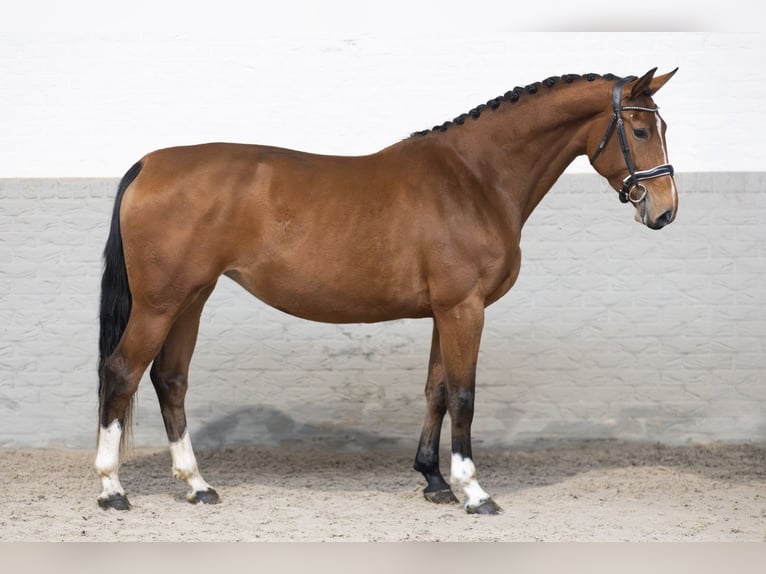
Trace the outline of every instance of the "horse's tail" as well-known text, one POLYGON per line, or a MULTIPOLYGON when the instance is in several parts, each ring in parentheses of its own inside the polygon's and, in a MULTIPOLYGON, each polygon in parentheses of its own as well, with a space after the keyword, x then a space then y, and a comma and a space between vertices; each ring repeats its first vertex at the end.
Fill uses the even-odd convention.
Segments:
MULTIPOLYGON (((110 229, 104 252, 104 269, 101 284, 99 353, 98 373, 99 377, 99 426, 103 423, 102 412, 106 390, 104 386, 104 368, 106 360, 114 352, 122 337, 131 312, 132 302, 125 261, 120 225, 120 208, 124 193, 141 171, 143 163, 139 161, 128 170, 120 182, 115 200, 110 229)), ((133 403, 132 399, 126 411, 123 423, 122 446, 126 446, 130 440, 133 403)))

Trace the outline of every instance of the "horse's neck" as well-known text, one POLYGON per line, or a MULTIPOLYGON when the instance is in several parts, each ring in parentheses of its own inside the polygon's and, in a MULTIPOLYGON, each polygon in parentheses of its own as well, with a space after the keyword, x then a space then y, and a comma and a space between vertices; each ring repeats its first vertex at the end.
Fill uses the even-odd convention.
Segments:
POLYGON ((591 82, 581 81, 571 85, 554 87, 550 92, 523 96, 519 103, 505 103, 496 111, 485 110, 486 116, 453 129, 442 135, 452 135, 452 145, 471 168, 491 187, 506 195, 519 215, 522 225, 571 162, 579 155, 586 153, 586 136, 591 121, 608 106, 609 84, 602 80, 591 82))

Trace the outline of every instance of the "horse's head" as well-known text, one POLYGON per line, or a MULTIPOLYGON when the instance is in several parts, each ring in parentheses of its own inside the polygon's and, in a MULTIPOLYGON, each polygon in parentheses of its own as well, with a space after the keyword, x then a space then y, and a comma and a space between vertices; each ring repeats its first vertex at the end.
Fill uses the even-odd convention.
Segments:
POLYGON ((665 75, 654 77, 656 67, 640 78, 630 77, 617 81, 613 88, 612 99, 607 109, 593 124, 588 136, 588 155, 595 170, 607 179, 619 193, 621 201, 632 203, 636 210, 635 219, 653 229, 660 229, 675 219, 678 206, 677 190, 673 176, 673 167, 669 164, 665 140, 666 125, 651 97, 676 73, 677 69, 665 75))

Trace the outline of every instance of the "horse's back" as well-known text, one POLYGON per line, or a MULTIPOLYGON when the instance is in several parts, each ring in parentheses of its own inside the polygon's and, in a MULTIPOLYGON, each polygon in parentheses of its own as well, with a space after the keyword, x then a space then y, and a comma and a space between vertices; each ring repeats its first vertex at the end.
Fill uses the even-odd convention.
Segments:
POLYGON ((221 143, 161 149, 144 156, 142 171, 123 200, 122 217, 127 257, 146 259, 149 252, 153 265, 176 269, 188 281, 203 284, 224 273, 269 304, 293 314, 322 321, 371 321, 402 316, 428 315, 427 290, 420 251, 422 229, 413 210, 406 208, 406 187, 386 182, 384 163, 374 156, 349 157, 316 155, 276 147, 221 143))
POLYGON ((487 235, 465 232, 473 216, 468 194, 451 172, 460 168, 426 147, 391 147, 369 156, 326 156, 267 146, 217 143, 157 150, 143 158, 143 168, 122 208, 124 227, 138 243, 135 253, 150 245, 153 263, 175 268, 188 281, 204 284, 224 273, 272 306, 305 318, 333 322, 363 322, 430 315, 435 282, 458 298, 475 285, 484 258, 495 258, 487 247, 487 235), (447 269, 463 269, 446 283, 438 278, 447 269), (181 255, 193 264, 177 260, 181 255))

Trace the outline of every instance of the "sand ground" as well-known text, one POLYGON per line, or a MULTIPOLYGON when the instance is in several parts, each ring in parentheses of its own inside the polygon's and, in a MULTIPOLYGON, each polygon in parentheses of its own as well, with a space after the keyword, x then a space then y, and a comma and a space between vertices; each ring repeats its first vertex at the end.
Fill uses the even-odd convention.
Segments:
POLYGON ((165 449, 140 449, 121 468, 121 480, 134 507, 129 512, 102 511, 95 502, 101 486, 92 469, 93 451, 0 449, 0 541, 693 541, 766 541, 766 447, 752 444, 673 446, 600 441, 574 443, 548 443, 529 448, 474 448, 481 484, 505 510, 502 515, 490 517, 468 516, 459 505, 439 506, 426 502, 420 493, 425 482, 411 469, 414 452, 396 447, 358 450, 307 442, 278 447, 232 446, 196 453, 203 475, 218 491, 223 501, 217 506, 193 505, 185 501, 186 486, 171 477, 169 452, 165 449))

